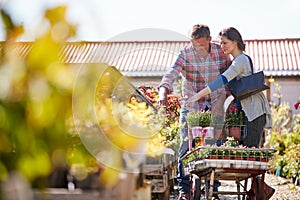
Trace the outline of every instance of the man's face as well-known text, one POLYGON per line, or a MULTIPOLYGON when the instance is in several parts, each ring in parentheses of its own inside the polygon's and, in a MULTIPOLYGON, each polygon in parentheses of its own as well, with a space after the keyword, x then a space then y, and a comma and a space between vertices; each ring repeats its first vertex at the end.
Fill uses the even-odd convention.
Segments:
POLYGON ((198 53, 200 57, 206 57, 210 50, 209 48, 210 48, 211 37, 207 38, 208 37, 202 37, 195 39, 191 39, 193 46, 193 47, 197 53, 198 53))

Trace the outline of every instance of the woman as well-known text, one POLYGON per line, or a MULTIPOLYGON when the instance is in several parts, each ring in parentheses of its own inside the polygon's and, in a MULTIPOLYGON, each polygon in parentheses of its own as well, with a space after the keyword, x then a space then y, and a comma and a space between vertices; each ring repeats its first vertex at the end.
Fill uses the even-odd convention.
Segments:
MULTIPOLYGON (((201 98, 222 87, 230 81, 236 78, 238 79, 244 76, 247 76, 251 74, 251 70, 249 58, 243 53, 245 50, 245 45, 239 32, 233 27, 228 28, 224 29, 219 33, 219 35, 221 42, 221 47, 225 54, 229 55, 230 54, 233 58, 232 62, 229 68, 218 78, 212 82, 205 88, 199 92, 194 96, 188 100, 188 104, 201 98)), ((245 112, 244 124, 247 128, 247 135, 242 142, 244 146, 251 147, 258 147, 265 127, 271 127, 271 111, 267 100, 262 91, 258 93, 235 103, 245 112)))

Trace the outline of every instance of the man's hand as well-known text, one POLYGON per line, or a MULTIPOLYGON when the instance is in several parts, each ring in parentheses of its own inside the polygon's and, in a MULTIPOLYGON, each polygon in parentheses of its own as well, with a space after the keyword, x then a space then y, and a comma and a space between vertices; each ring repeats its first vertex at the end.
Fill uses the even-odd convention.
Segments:
POLYGON ((164 87, 160 87, 159 90, 159 96, 157 101, 157 105, 162 106, 163 106, 167 107, 168 105, 168 101, 167 97, 168 93, 168 89, 164 87))

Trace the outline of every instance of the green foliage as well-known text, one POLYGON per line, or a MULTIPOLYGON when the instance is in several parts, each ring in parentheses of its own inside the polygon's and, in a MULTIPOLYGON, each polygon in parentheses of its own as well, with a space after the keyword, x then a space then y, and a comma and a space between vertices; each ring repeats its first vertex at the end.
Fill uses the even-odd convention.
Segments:
POLYGON ((237 156, 241 156, 241 157, 245 158, 249 156, 249 154, 247 150, 241 149, 242 150, 237 150, 236 153, 237 156))
POLYGON ((8 173, 15 170, 21 172, 28 180, 32 181, 38 178, 47 176, 52 170, 54 161, 52 156, 55 151, 59 150, 66 151, 66 145, 67 134, 66 121, 71 115, 72 106, 71 108, 74 70, 66 65, 59 63, 57 53, 60 52, 64 44, 65 40, 72 36, 70 33, 74 33, 73 26, 66 22, 65 17, 66 7, 58 7, 50 11, 55 15, 47 17, 47 20, 52 21, 51 25, 48 31, 34 42, 33 47, 25 58, 21 58, 12 51, 14 47, 14 40, 22 34, 23 27, 14 24, 9 15, 1 10, 2 18, 6 27, 6 42, 1 54, 0 77, 1 83, 7 83, 1 85, 0 102, 0 179, 7 177, 8 173), (57 24, 64 26, 66 33, 56 28, 57 24), (61 34, 61 37, 54 37, 61 34))
POLYGON ((282 168, 283 170, 283 176, 292 177, 299 177, 300 173, 300 136, 299 132, 293 132, 283 131, 281 132, 273 132, 270 136, 270 145, 274 147, 277 151, 275 153, 274 168, 282 168))
MULTIPOLYGON (((274 154, 274 162, 273 169, 282 168, 283 173, 282 175, 286 177, 300 177, 300 113, 296 115, 292 114, 289 104, 285 102, 281 102, 279 105, 271 104, 272 116, 272 132, 267 136, 265 145, 270 146, 276 149, 276 151, 274 154)), ((280 85, 275 83, 277 89, 280 90, 280 85)), ((279 99, 281 98, 280 92, 276 93, 279 99)))
POLYGON ((200 157, 200 152, 199 151, 195 151, 189 154, 181 160, 184 162, 182 163, 187 164, 189 162, 196 160, 198 160, 200 157))
POLYGON ((208 127, 211 123, 213 120, 213 116, 211 112, 212 111, 194 111, 186 114, 185 118, 189 127, 201 126, 202 127, 208 127))
POLYGON ((13 22, 9 14, 7 13, 2 9, 1 10, 1 16, 6 32, 6 40, 14 40, 18 38, 18 37, 24 33, 24 27, 21 25, 17 25, 14 23, 13 22))
POLYGON ((178 121, 173 121, 175 122, 172 122, 168 125, 163 127, 160 131, 160 133, 161 135, 166 137, 166 140, 164 141, 166 145, 166 146, 170 147, 174 147, 176 149, 180 142, 180 138, 179 135, 181 126, 178 121))

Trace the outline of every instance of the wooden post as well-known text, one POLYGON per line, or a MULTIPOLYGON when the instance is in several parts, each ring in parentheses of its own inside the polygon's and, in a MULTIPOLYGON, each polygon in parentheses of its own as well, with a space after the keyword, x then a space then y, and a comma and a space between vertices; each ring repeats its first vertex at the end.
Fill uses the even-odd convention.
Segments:
POLYGON ((207 199, 212 199, 213 193, 214 181, 215 169, 213 169, 211 173, 210 180, 210 185, 209 198, 207 199))

